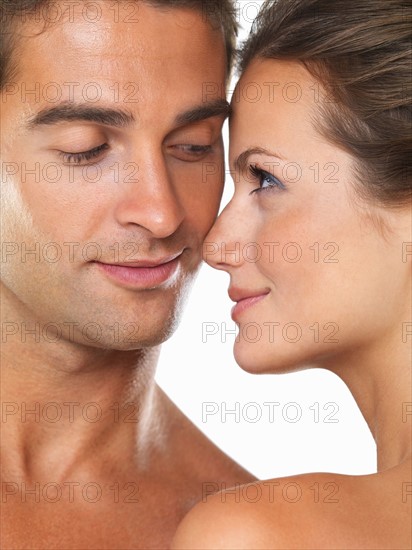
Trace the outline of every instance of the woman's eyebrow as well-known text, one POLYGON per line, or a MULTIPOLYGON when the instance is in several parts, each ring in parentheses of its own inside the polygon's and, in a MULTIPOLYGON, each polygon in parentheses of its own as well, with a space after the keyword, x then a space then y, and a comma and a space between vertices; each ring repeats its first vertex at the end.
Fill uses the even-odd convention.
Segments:
POLYGON ((278 158, 283 161, 287 160, 279 154, 268 150, 264 148, 260 147, 253 147, 249 148, 243 152, 236 158, 234 162, 234 166, 235 170, 241 172, 245 170, 247 166, 249 157, 254 154, 260 155, 264 155, 278 158))

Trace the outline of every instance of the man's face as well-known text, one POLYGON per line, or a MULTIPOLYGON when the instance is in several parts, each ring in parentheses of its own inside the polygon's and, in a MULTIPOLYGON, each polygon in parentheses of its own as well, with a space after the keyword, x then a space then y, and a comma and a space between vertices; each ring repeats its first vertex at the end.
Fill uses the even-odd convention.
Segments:
POLYGON ((153 8, 139 1, 131 14, 132 3, 119 4, 118 12, 107 2, 99 2, 100 12, 86 14, 83 3, 40 34, 32 36, 42 27, 34 21, 25 22, 18 52, 16 77, 1 94, 2 223, 2 284, 5 288, 9 321, 39 322, 49 341, 61 332, 75 341, 99 347, 130 349, 158 344, 173 332, 184 295, 200 263, 201 245, 216 216, 223 186, 223 154, 221 131, 226 109, 224 100, 225 54, 223 38, 196 11, 153 8))

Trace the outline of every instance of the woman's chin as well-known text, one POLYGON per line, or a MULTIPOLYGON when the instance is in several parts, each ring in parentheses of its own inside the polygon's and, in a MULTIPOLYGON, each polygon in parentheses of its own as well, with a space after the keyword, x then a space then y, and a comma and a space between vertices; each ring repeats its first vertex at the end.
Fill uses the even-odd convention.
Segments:
POLYGON ((279 349, 278 351, 274 349, 268 353, 251 345, 245 346, 239 346, 235 344, 234 349, 234 357, 236 362, 242 370, 251 374, 284 374, 309 368, 314 366, 310 358, 306 356, 286 354, 279 349))

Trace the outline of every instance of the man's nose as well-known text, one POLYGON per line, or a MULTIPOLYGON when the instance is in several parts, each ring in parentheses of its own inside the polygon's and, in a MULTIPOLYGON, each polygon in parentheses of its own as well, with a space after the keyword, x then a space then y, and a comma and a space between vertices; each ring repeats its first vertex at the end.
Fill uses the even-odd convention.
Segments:
POLYGON ((174 187, 171 176, 168 172, 163 156, 156 158, 147 159, 143 162, 131 163, 134 168, 134 174, 127 177, 123 183, 124 189, 121 199, 116 208, 116 218, 121 225, 126 226, 131 224, 140 226, 150 232, 154 238, 164 238, 168 237, 177 231, 184 219, 184 210, 174 187))

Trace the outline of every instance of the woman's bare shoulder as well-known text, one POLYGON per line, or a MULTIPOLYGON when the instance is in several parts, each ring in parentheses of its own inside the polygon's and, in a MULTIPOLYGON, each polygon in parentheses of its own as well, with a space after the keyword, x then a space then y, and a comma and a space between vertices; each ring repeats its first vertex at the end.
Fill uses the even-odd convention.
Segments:
POLYGON ((410 524, 412 493, 410 460, 408 464, 378 474, 355 476, 323 473, 294 476, 263 481, 242 485, 215 494, 193 508, 180 525, 171 547, 175 550, 215 549, 219 550, 274 549, 342 549, 411 548, 411 529, 410 524))

